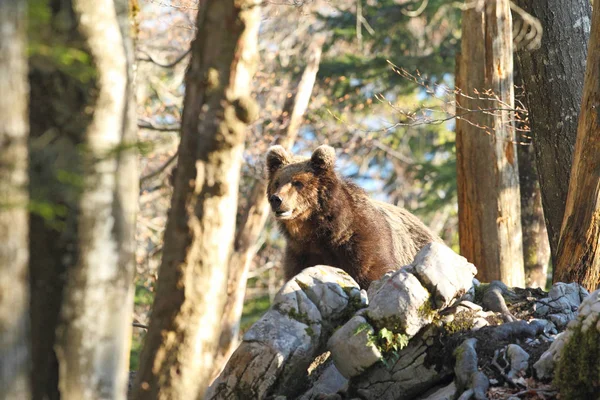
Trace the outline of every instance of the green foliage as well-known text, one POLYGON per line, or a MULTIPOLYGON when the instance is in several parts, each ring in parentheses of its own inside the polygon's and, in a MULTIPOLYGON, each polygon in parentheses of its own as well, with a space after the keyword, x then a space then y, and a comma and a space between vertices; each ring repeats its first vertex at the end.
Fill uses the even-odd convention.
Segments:
POLYGON ((409 344, 409 338, 406 334, 400 333, 396 333, 384 327, 378 331, 372 332, 372 326, 366 322, 359 325, 352 334, 357 335, 363 331, 367 331, 367 344, 370 346, 374 346, 379 350, 382 355, 381 361, 389 368, 399 357, 399 352, 409 344))
POLYGON ((555 373, 554 384, 559 390, 561 399, 591 399, 596 398, 600 392, 600 334, 597 328, 600 318, 597 317, 595 322, 589 325, 585 332, 581 329, 581 325, 576 328, 572 335, 565 344, 555 373))

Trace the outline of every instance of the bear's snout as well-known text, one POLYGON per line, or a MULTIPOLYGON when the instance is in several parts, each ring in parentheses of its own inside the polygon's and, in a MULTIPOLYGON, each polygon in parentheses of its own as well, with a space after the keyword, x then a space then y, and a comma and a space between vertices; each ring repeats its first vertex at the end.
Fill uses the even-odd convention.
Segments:
POLYGON ((282 203, 282 199, 280 196, 276 195, 271 195, 269 199, 269 202, 273 210, 278 210, 282 203))

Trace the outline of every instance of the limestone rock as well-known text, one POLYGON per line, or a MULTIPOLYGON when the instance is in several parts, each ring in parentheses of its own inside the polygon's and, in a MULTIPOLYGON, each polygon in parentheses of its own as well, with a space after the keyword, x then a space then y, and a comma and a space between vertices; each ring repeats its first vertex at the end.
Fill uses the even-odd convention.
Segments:
POLYGON ((508 377, 512 379, 516 378, 523 374, 528 367, 529 363, 528 362, 530 357, 528 353, 519 346, 515 344, 509 344, 507 347, 506 353, 510 361, 510 369, 508 373, 508 377))
POLYGON ((572 320, 576 317, 578 309, 581 303, 589 294, 585 289, 576 283, 557 283, 552 286, 547 297, 538 300, 536 306, 536 316, 549 319, 559 328, 563 328, 572 320))
POLYGON ((373 327, 361 316, 355 316, 333 334, 328 343, 328 348, 331 352, 336 366, 339 371, 344 377, 349 378, 360 374, 366 369, 380 360, 382 356, 380 352, 370 339, 374 332, 373 327))
POLYGON ((285 284, 275 298, 271 307, 260 320, 247 331, 240 346, 236 350, 220 375, 209 389, 205 398, 210 399, 228 398, 233 399, 262 399, 272 394, 295 396, 307 381, 307 369, 316 356, 322 352, 333 328, 342 323, 363 305, 364 299, 356 282, 346 273, 338 269, 325 266, 316 266, 304 270, 294 278, 285 284))
POLYGON ((444 308, 451 304, 453 300, 465 294, 473 285, 473 279, 477 271, 474 265, 470 263, 463 257, 455 253, 452 249, 441 243, 434 242, 427 245, 418 253, 408 270, 414 274, 421 283, 433 296, 433 306, 437 309, 444 308))
POLYGON ((387 279, 374 294, 369 288, 369 305, 367 309, 367 315, 377 329, 386 328, 394 332, 404 333, 413 337, 422 327, 431 322, 433 315, 429 312, 431 308, 429 301, 430 293, 424 288, 416 277, 402 268, 387 279))

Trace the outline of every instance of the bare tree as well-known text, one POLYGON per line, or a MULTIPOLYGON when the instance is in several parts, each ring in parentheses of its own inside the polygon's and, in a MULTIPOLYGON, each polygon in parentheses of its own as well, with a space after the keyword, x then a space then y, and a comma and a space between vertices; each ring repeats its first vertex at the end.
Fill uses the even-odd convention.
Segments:
MULTIPOLYGON (((247 208, 243 213, 241 222, 234 241, 234 248, 229 265, 229 272, 227 298, 222 319, 221 334, 216 356, 213 378, 217 376, 237 346, 245 294, 247 277, 252 258, 256 252, 256 244, 266 221, 269 211, 266 193, 267 183, 266 178, 255 182, 251 190, 247 208)), ((314 43, 310 46, 307 65, 294 91, 294 95, 290 94, 284 106, 279 123, 280 128, 276 141, 290 150, 296 138, 309 102, 319 67, 323 42, 323 37, 317 37, 314 43)))
POLYGON ((220 319, 225 300, 228 264, 233 246, 239 177, 247 124, 255 118, 256 107, 249 95, 257 56, 257 37, 259 22, 259 2, 252 0, 209 0, 199 3, 197 22, 197 35, 192 45, 190 65, 185 77, 186 91, 184 99, 181 140, 174 182, 174 191, 166 229, 163 256, 149 330, 146 337, 134 389, 136 399, 189 399, 202 398, 208 384, 220 330, 220 319))
POLYGON ((590 39, 588 47, 587 62, 581 107, 578 125, 577 138, 565 211, 558 248, 556 268, 554 276, 554 282, 578 282, 591 291, 596 290, 600 284, 600 120, 597 109, 600 102, 600 0, 594 0, 590 39))
POLYGON ((556 265, 559 238, 564 216, 577 131, 577 123, 581 102, 585 69, 586 47, 590 33, 591 4, 589 0, 551 0, 543 2, 515 0, 515 3, 540 21, 543 29, 543 38, 539 49, 535 50, 523 48, 517 52, 516 62, 520 71, 526 95, 525 102, 528 110, 544 211, 552 253, 553 264, 556 265))
POLYGON ((519 196, 518 168, 512 111, 514 103, 510 4, 508 0, 493 0, 464 9, 462 26, 462 52, 457 63, 457 86, 461 92, 457 96, 457 115, 461 110, 496 109, 494 113, 468 112, 457 120, 457 169, 460 249, 462 254, 478 267, 478 278, 484 281, 499 279, 510 285, 522 286, 524 282, 519 196), (487 90, 495 96, 477 96, 487 90), (487 127, 487 132, 482 131, 480 127, 487 127))
POLYGON ((0 88, 0 168, 0 366, 0 399, 25 399, 30 398, 29 368, 30 364, 28 254, 27 138, 28 134, 27 111, 28 86, 27 82, 26 27, 25 23, 26 5, 25 1, 1 1, 0 6, 0 88))

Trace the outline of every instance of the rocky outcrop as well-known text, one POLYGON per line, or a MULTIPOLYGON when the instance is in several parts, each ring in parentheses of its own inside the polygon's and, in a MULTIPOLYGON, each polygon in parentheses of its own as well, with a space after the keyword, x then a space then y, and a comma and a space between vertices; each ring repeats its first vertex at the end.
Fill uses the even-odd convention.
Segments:
MULTIPOLYGON (((549 378, 560 353, 557 343, 565 342, 571 334, 556 336, 569 320, 581 321, 581 326, 598 327, 584 318, 598 319, 598 307, 590 299, 582 301, 588 294, 577 285, 556 284, 548 294, 538 289, 509 288, 499 282, 480 284, 474 278, 476 268, 443 244, 432 243, 421 250, 411 265, 387 274, 364 291, 343 271, 325 266, 309 267, 285 285, 277 295, 270 310, 244 335, 243 341, 209 391, 210 399, 382 399, 408 399, 483 398, 499 391, 516 394, 525 390, 543 390, 532 386, 532 377, 549 378), (544 372, 540 367, 544 362, 552 365, 544 372), (540 356, 549 347, 548 355, 540 356)), ((552 388, 543 385, 545 395, 555 393, 552 388)))

